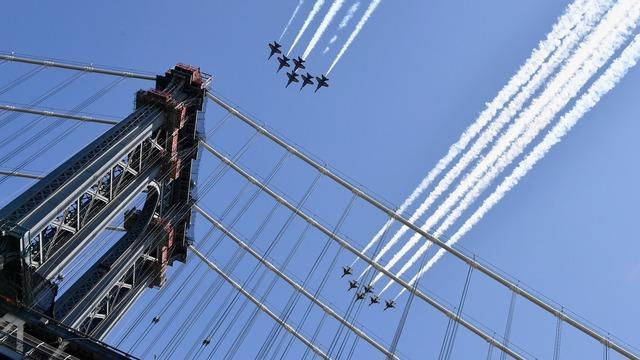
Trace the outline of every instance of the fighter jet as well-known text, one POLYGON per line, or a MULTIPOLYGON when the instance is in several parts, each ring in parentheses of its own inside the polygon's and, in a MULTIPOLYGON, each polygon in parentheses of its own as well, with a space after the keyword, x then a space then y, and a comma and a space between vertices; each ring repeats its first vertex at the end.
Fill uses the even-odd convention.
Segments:
POLYGON ((281 45, 275 41, 274 40, 273 44, 269 43, 268 45, 270 49, 270 54, 268 59, 269 59, 275 54, 280 54, 282 53, 280 49, 281 47, 281 45))
MULTIPOLYGON (((342 277, 353 274, 352 273, 352 270, 350 266, 342 266, 343 274, 341 277, 342 277)), ((302 77, 304 78, 304 74, 302 77)), ((304 87, 304 84, 303 85, 304 87)))
POLYGON ((282 55, 282 56, 277 58, 279 62, 279 66, 277 72, 278 72, 284 67, 290 67, 290 65, 288 61, 290 60, 286 55, 282 55))
POLYGON ((321 77, 316 77, 317 85, 315 92, 316 92, 322 87, 329 87, 328 83, 327 82, 329 79, 324 76, 326 75, 321 75, 321 77))
POLYGON ((373 287, 371 284, 364 286, 364 291, 365 295, 367 293, 373 293, 374 288, 373 287))
POLYGON ((291 83, 296 82, 296 83, 299 82, 299 81, 297 77, 298 75, 294 72, 287 72, 288 81, 286 86, 284 87, 288 87, 291 83))
POLYGON ((301 77, 303 81, 302 85, 300 89, 301 90, 307 85, 312 85, 314 84, 313 80, 313 76, 311 74, 307 73, 305 77, 305 75, 301 75, 301 77))
POLYGON ((379 297, 375 295, 374 295, 370 297, 370 302, 369 306, 373 305, 374 304, 378 304, 380 301, 379 297))
POLYGON ((306 69, 306 67, 304 64, 305 60, 303 59, 299 56, 296 60, 294 57, 293 61, 294 65, 294 70, 292 71, 296 72, 299 69, 306 69))
POLYGON ((356 280, 353 280, 349 281, 349 289, 346 291, 350 291, 352 289, 357 289, 358 285, 358 282, 356 280))
POLYGON ((391 308, 395 308, 395 302, 392 300, 386 300, 385 303, 385 309, 384 307, 383 311, 391 308))
POLYGON ((366 294, 363 292, 361 293, 356 293, 356 301, 362 300, 364 299, 366 294))
POLYGON ((205 338, 202 342, 203 346, 206 346, 210 344, 211 340, 209 338, 205 338))

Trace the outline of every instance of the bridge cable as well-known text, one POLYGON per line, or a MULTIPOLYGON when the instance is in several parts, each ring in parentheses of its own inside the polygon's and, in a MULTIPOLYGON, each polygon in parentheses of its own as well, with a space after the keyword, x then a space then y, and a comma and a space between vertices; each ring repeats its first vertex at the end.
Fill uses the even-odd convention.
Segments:
MULTIPOLYGON (((469 286, 473 271, 473 267, 469 266, 463 289, 457 311, 456 316, 458 319, 461 315, 465 304, 469 286)), ((449 360, 451 356, 456 337, 459 324, 458 322, 453 322, 452 327, 451 333, 448 338, 447 342, 448 342, 444 353, 442 359, 449 360)), ((445 336, 446 339, 446 333, 445 336)))
MULTIPOLYGON (((187 279, 180 284, 180 286, 172 297, 164 305, 156 317, 165 312, 171 307, 185 287, 189 284, 189 280, 193 277, 199 268, 200 267, 196 267, 188 274, 187 279)), ((157 342, 167 329, 171 323, 170 321, 165 323, 160 331, 146 349, 144 353, 148 353, 150 350, 152 345, 157 342)), ((254 193, 250 200, 245 205, 240 213, 235 216, 234 221, 238 221, 244 212, 246 212, 256 199, 258 194, 254 193)), ((235 156, 236 158, 240 158, 248 149, 250 144, 254 141, 255 136, 252 136, 243 147, 239 150, 235 156)), ((224 235, 220 234, 211 251, 214 251, 223 239, 224 235)), ((205 184, 200 190, 208 191, 213 186, 210 184, 205 184)), ((175 309, 170 316, 172 319, 182 308, 178 309, 175 309)), ((225 166, 224 173, 229 169, 225 166)), ((143 335, 143 339, 145 338, 148 333, 143 335)), ((150 324, 154 326, 157 321, 150 324)), ((134 345, 137 347, 139 343, 134 345)), ((204 195, 199 193, 199 196, 204 195)))
MULTIPOLYGON (((313 296, 318 298, 328 279, 328 276, 332 273, 338 258, 341 248, 338 248, 319 286, 314 293, 313 296)), ((314 263, 314 265, 308 274, 306 280, 310 280, 318 267, 326 255, 332 242, 328 238, 321 252, 314 263)), ((353 205, 356 198, 354 193, 350 199, 333 230, 334 234, 338 232, 346 219, 353 205)), ((297 328, 301 330, 309 315, 313 305, 313 303, 309 303, 297 328)), ((298 292, 297 296, 291 298, 292 302, 288 312, 287 317, 290 317, 301 297, 302 296, 298 292)), ((313 335, 311 341, 315 343, 319 330, 322 326, 327 314, 324 312, 320 322, 313 335)), ((280 359, 284 358, 291 348, 293 339, 290 338, 284 349, 280 359)), ((304 360, 308 355, 306 349, 303 358, 304 360)))
POLYGON ((557 317, 556 330, 554 344, 554 348, 553 359, 555 360, 559 360, 560 356, 561 343, 562 327, 563 322, 561 317, 557 317))
MULTIPOLYGON (((295 243, 293 248, 289 251, 285 260, 282 264, 282 271, 284 272, 289 263, 298 250, 300 246, 304 240, 310 228, 310 224, 307 223, 295 243)), ((266 299, 266 298, 274 288, 278 278, 274 277, 269 286, 267 291, 264 293, 263 298, 266 299)), ((316 184, 320 179, 322 174, 318 173, 312 185, 309 189, 315 188, 316 184)), ((255 311, 252 315, 251 320, 248 324, 254 322, 257 315, 255 311)), ((293 219, 296 215, 292 213, 289 218, 293 219)), ((265 253, 262 258, 263 259, 267 258, 265 253)), ((311 195, 311 192, 308 192, 308 195, 311 195)), ((236 350, 231 354, 235 354, 236 350)), ((303 205, 301 203, 299 207, 303 205)), ((246 324, 244 328, 247 328, 246 324)), ((227 359, 229 356, 227 353, 227 359)))
MULTIPOLYGON (((270 242, 269 246, 261 258, 262 261, 269 255, 282 238, 292 222, 295 218, 295 213, 291 213, 288 217, 283 225, 279 230, 274 239, 270 242)), ((303 197, 299 202, 297 206, 298 209, 302 207, 310 197, 316 186, 320 178, 319 174, 308 187, 303 197)), ((213 337, 215 333, 223 323, 228 315, 231 313, 231 308, 237 301, 239 293, 236 293, 236 295, 228 305, 229 311, 225 312, 224 317, 218 322, 218 328, 214 329, 209 333, 209 338, 213 337)), ((216 343, 209 353, 208 358, 211 358, 215 352, 219 347, 224 339, 225 335, 228 334, 233 323, 230 323, 227 327, 222 336, 216 343)), ((243 288, 247 287, 257 272, 262 266, 261 262, 258 262, 243 283, 243 288)), ((258 288, 262 283, 262 280, 268 272, 263 272, 251 291, 256 292, 258 288)), ((246 300, 236 314, 239 318, 241 312, 243 311, 247 304, 246 300)), ((243 257, 247 253, 242 249, 238 249, 242 254, 243 257)), ((269 292, 268 292, 263 295, 264 300, 269 292)))
MULTIPOLYGON (((144 308, 131 323, 116 343, 116 347, 120 347, 123 341, 128 338, 131 333, 148 313, 150 311, 154 304, 157 304, 161 296, 168 291, 168 286, 173 285, 172 279, 179 278, 186 267, 181 265, 171 277, 167 278, 167 284, 155 293, 153 298, 146 304, 144 308)), ((228 168, 222 161, 209 175, 204 182, 206 184, 210 181, 217 183, 218 180, 224 175, 223 168, 228 168)), ((207 137, 213 136, 226 120, 229 117, 225 116, 213 130, 207 133, 207 137)), ((211 227, 209 231, 205 234, 203 238, 207 238, 212 235, 212 232, 215 231, 215 227, 211 227)), ((236 195, 231 204, 237 203, 243 193, 241 192, 236 195)), ((222 213, 224 218, 231 209, 231 205, 222 213)))
MULTIPOLYGON (((337 247, 336 251, 328 268, 319 286, 314 294, 317 298, 326 284, 330 275, 334 273, 334 269, 342 249, 341 247, 337 247)), ((333 231, 333 234, 338 233, 348 216, 357 198, 357 194, 353 193, 349 201, 333 231)), ((320 331, 327 316, 325 312, 315 330, 311 341, 315 343, 320 331)), ((313 305, 311 302, 306 308, 304 316, 298 326, 301 329, 310 314, 313 305)), ((306 359, 309 353, 307 348, 302 359, 306 359)), ((289 351, 285 348, 285 353, 289 351)), ((328 238, 327 243, 331 242, 328 238)))
MULTIPOLYGON (((155 294, 153 299, 148 303, 143 312, 139 313, 137 319, 131 325, 125 334, 118 343, 118 347, 129 333, 139 324, 142 319, 150 310, 153 305, 157 303, 162 295, 162 291, 160 291, 155 294)), ((207 186, 218 182, 226 172, 226 165, 221 163, 220 165, 213 170, 205 181, 204 186, 200 187, 197 189, 199 193, 203 188, 207 188, 207 186)), ((223 214, 224 218, 228 214, 237 203, 246 189, 246 187, 240 190, 223 214)), ((143 333, 133 345, 135 347, 140 339, 144 339, 150 330, 152 325, 156 322, 154 317, 152 322, 148 326, 143 333)), ((187 267, 180 267, 173 278, 177 278, 183 271, 187 267)), ((239 156, 246 147, 244 145, 236 155, 239 156)), ((180 284, 180 288, 184 287, 189 281, 185 281, 180 284)), ((215 229, 212 228, 206 236, 205 234, 205 240, 215 229)), ((194 147, 194 151, 197 151, 198 147, 194 147)), ((192 274, 187 277, 187 280, 190 279, 192 274)), ((192 273, 196 271, 196 269, 192 269, 192 273)), ((213 248, 208 251, 213 252, 213 248)), ((205 192, 199 195, 203 195, 205 192)))
MULTIPOLYGON (((355 323, 357 320, 364 305, 364 301, 358 302, 357 302, 355 297, 351 301, 346 316, 347 318, 352 317, 351 321, 355 323), (353 309, 356 303, 358 303, 354 313, 352 316, 353 309)), ((374 276, 374 271, 369 271, 363 278, 362 282, 356 290, 356 292, 364 290, 365 284, 370 284, 370 283, 374 276)), ((351 335, 351 333, 347 333, 346 336, 343 336, 336 357, 340 358, 351 335)), ((384 239, 389 232, 389 227, 382 234, 379 241, 374 250, 374 256, 378 254, 384 239)), ((356 336, 355 335, 353 343, 349 352, 348 358, 352 357, 360 337, 356 336)), ((332 341, 339 339, 345 327, 341 326, 336 333, 334 338, 332 341)))
MULTIPOLYGON (((24 168, 25 166, 33 161, 46 151, 52 148, 63 140, 78 128, 84 124, 83 122, 78 122, 51 140, 41 147, 33 154, 32 154, 19 165, 14 167, 13 171, 18 171, 24 168)), ((125 78, 119 78, 106 86, 91 97, 87 99, 82 103, 74 108, 73 113, 76 113, 89 106, 107 93, 123 80, 125 78)), ((63 124, 64 120, 60 120, 55 123, 57 125, 50 127, 48 125, 46 129, 53 129, 63 124)), ((4 183, 9 177, 0 178, 0 185, 4 183)), ((0 166, 9 159, 5 157, 0 162, 0 166)))
MULTIPOLYGON (((504 334, 504 340, 503 345, 508 348, 514 313, 517 297, 517 291, 512 291, 511 299, 510 302, 508 315, 504 334)), ((501 360, 506 360, 506 354, 503 350, 501 353, 501 360)))
MULTIPOLYGON (((83 73, 76 73, 64 80, 63 80, 29 103, 28 108, 32 108, 49 99, 72 84, 85 74, 83 73)), ((31 129, 39 120, 45 118, 44 116, 39 116, 25 124, 13 133, 10 134, 0 142, 0 149, 4 148, 5 146, 18 139, 20 134, 25 134, 27 130, 31 129)), ((24 115, 24 113, 13 113, 6 116, 5 117, 0 125, 0 129, 9 124, 20 117, 24 115)), ((34 137, 30 139, 22 142, 23 145, 30 144, 34 137)), ((40 135, 34 139, 39 139, 43 135, 40 135)))
MULTIPOLYGON (((217 292, 217 290, 223 283, 220 278, 217 278, 207 292, 205 296, 201 297, 197 307, 192 312, 190 315, 194 315, 206 309, 214 297, 217 292)), ((178 337, 173 339, 165 348, 161 354, 163 356, 168 349, 170 351, 167 357, 170 357, 177 348, 178 341, 185 336, 186 332, 178 331, 178 337)), ((235 253, 231 262, 224 267, 226 268, 231 267, 230 274, 244 256, 244 250, 238 249, 235 253)), ((274 206, 270 213, 261 226, 261 228, 258 233, 254 236, 255 240, 266 226, 268 222, 275 212, 278 206, 274 206)), ((230 312, 231 307, 235 302, 235 298, 227 307, 227 311, 223 312, 225 318, 230 312)), ((183 322, 183 326, 188 323, 194 316, 190 316, 187 321, 183 322)), ((286 152, 283 156, 282 161, 287 157, 286 152)), ((239 297, 240 293, 236 291, 235 295, 239 297)), ((224 234, 220 236, 224 239, 224 234)), ((208 337, 211 338, 212 334, 208 337)))
MULTIPOLYGON (((273 326, 269 334, 263 343, 256 357, 257 358, 265 358, 270 351, 271 348, 275 342, 274 340, 278 337, 282 329, 276 326, 273 326)), ((301 285, 303 288, 307 286, 313 275, 323 259, 327 251, 331 241, 327 241, 324 245, 319 255, 315 260, 301 285)), ((299 292, 294 292, 290 297, 282 312, 282 317, 288 320, 302 294, 299 292)), ((280 350, 276 350, 275 355, 280 350)))
MULTIPOLYGON (((332 241, 327 240, 301 285, 302 287, 306 287, 326 255, 332 241)), ((278 337, 282 329, 273 329, 270 334, 271 338, 268 336, 256 358, 265 358, 275 342, 270 340, 278 337)), ((288 320, 302 295, 300 292, 294 292, 290 297, 283 311, 285 314, 284 318, 288 320)), ((342 213, 336 226, 333 231, 337 232, 349 212, 355 198, 352 197, 342 213)), ((314 303, 310 303, 301 322, 298 325, 297 329, 300 331, 304 322, 310 311, 310 307, 314 303)), ((283 353, 282 352, 281 358, 285 357, 292 345, 293 338, 289 338, 288 342, 283 353)), ((321 286, 314 292, 313 296, 317 298, 323 286, 321 282, 321 286)), ((329 269, 322 281, 326 281, 327 275, 333 270, 329 269)), ((280 344, 274 354, 274 358, 279 350, 280 344)), ((337 253, 334 257, 334 264, 337 257, 337 253)), ((315 336, 311 341, 315 343, 315 336)))
MULTIPOLYGON (((292 249, 288 254, 281 266, 283 271, 285 270, 291 260, 297 253, 311 226, 310 224, 306 224, 302 232, 299 236, 292 249)), ((242 344, 248 333, 247 329, 249 329, 248 322, 243 329, 243 332, 241 332, 241 336, 236 338, 236 339, 232 345, 231 350, 225 355, 225 359, 233 359, 242 344)), ((275 285, 277 279, 274 278, 270 284, 268 290, 263 297, 265 300, 269 292, 271 292, 275 285)), ((256 318, 255 311, 251 318, 251 322, 254 322, 256 318)))
POLYGON ((24 74, 13 80, 6 85, 0 88, 0 95, 4 95, 7 92, 13 89, 17 86, 36 75, 38 73, 46 68, 45 66, 39 66, 30 70, 24 74))
MULTIPOLYGON (((209 333, 211 328, 216 324, 219 318, 226 308, 224 307, 219 307, 203 328, 197 338, 198 341, 202 340, 200 347, 196 350, 198 343, 197 341, 192 345, 185 358, 191 358, 191 354, 195 351, 194 358, 199 358, 201 353, 208 344, 207 340, 210 341, 209 333)), ((254 233, 251 238, 255 240, 260 236, 272 218, 279 206, 278 204, 274 204, 265 217, 263 217, 262 222, 254 233)), ((231 289, 225 298, 222 302, 224 304, 229 304, 233 296, 238 292, 231 289)), ((222 285, 219 285, 213 289, 217 292, 222 285)), ((213 284, 219 284, 216 279, 213 284)), ((212 224, 213 227, 219 230, 219 228, 212 224)), ((233 261, 229 261, 227 265, 231 264, 233 261)), ((244 185, 249 186, 249 182, 244 185)))

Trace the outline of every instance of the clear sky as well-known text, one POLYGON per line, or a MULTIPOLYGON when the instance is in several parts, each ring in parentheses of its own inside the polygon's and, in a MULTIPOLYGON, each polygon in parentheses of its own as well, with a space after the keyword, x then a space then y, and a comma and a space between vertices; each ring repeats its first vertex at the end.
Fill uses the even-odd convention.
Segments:
MULTIPOLYGON (((83 2, 13 2, 0 13, 1 51, 95 63, 160 73, 179 61, 196 65, 214 76, 213 89, 321 159, 398 206, 521 65, 569 3, 565 0, 407 1, 384 0, 330 77, 331 87, 316 94, 285 87, 284 73, 275 74, 275 60, 267 61, 267 42, 278 38, 297 1, 189 1, 115 1, 90 4, 83 2)), ((462 240, 461 245, 537 290, 635 346, 640 347, 638 335, 640 276, 637 205, 640 201, 638 153, 640 71, 636 67, 625 77, 533 171, 462 240)), ((446 322, 425 305, 412 313, 399 349, 411 358, 436 357, 446 322)), ((554 323, 529 306, 517 309, 512 340, 540 358, 551 357, 554 323)), ((492 329, 502 333, 510 296, 475 273, 468 301, 468 311, 492 329)), ((450 258, 434 269, 426 287, 456 304, 466 269, 450 258)), ((134 89, 152 86, 146 82, 126 81, 112 95, 87 110, 102 114, 121 116, 130 112, 134 89)), ((28 168, 43 173, 105 129, 83 125, 60 151, 47 153, 28 168)), ((52 71, 53 75, 34 77, 34 84, 0 95, 0 101, 25 103, 70 73, 52 71)), ((88 75, 72 90, 42 105, 70 109, 88 94, 82 88, 96 90, 112 79, 88 75)), ((393 315, 366 308, 359 319, 371 330, 389 342, 401 311, 393 315)), ((596 343, 572 336, 568 329, 562 352, 564 358, 594 358, 602 354, 596 343)), ((364 245, 386 219, 363 212, 349 227, 357 244, 364 245)), ((210 141, 231 153, 249 137, 248 129, 230 123, 210 141)), ((334 224, 349 197, 334 190, 325 190, 336 197, 319 197, 314 204, 328 223, 334 224)), ((308 67, 313 74, 326 71, 338 48, 334 47, 323 56, 322 50, 336 30, 333 25, 309 58, 308 67)), ((453 358, 471 358, 488 347, 461 329, 453 358)), ((244 163, 260 174, 267 174, 279 153, 252 150, 244 163)), ((283 178, 275 185, 297 199, 312 176, 293 166, 300 178, 283 178)), ((307 0, 282 42, 287 49, 313 2, 307 0)), ((28 70, 26 66, 6 65, 0 67, 0 86, 28 70)), ((220 215, 228 192, 213 190, 206 207, 220 215)), ((332 279, 337 289, 324 295, 344 310, 347 304, 340 281, 332 279)), ((0 187, 3 197, 11 197, 29 183, 23 180, 11 180, 0 187)), ((220 293, 192 329, 197 333, 227 293, 220 293)), ((210 130, 223 114, 210 103, 206 120, 210 130)), ((290 293, 283 285, 269 300, 276 305, 286 302, 290 293)), ((317 25, 317 18, 292 54, 302 53, 317 25)), ((263 315, 254 330, 257 336, 271 328, 271 322, 263 315)), ((216 164, 205 158, 200 176, 205 177, 216 164)), ((350 26, 339 33, 338 46, 349 35, 350 26)), ((224 264, 226 249, 212 258, 224 264)), ((229 177, 226 186, 238 185, 239 177, 229 177)), ((196 232, 203 233, 206 225, 199 221, 196 232)), ((352 257, 344 254, 340 261, 350 262, 352 257)), ((305 248, 303 257, 316 254, 305 248)), ((303 229, 298 222, 292 232, 303 229)), ((363 1, 359 15, 369 2, 363 1)), ((250 237, 250 227, 242 233, 250 237)))

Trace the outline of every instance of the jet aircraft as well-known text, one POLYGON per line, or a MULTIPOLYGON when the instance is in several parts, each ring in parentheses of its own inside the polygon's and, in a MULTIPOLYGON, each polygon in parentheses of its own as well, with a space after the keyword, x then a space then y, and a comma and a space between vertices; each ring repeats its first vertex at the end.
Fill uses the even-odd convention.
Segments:
MULTIPOLYGON (((313 76, 311 74, 307 73, 305 77, 305 75, 301 75, 301 77, 303 81, 302 85, 300 89, 301 90, 307 85, 312 85, 314 84, 313 80, 313 76)), ((350 272, 349 274, 351 274, 350 272)))
POLYGON ((356 301, 362 300, 364 299, 366 294, 363 292, 361 293, 356 293, 356 301))
POLYGON ((372 293, 374 289, 372 285, 371 284, 364 286, 364 292, 367 293, 372 293))
POLYGON ((395 302, 392 300, 386 300, 385 303, 385 309, 384 307, 383 311, 391 308, 395 308, 395 302))
POLYGON ((374 304, 378 304, 380 301, 379 297, 375 295, 374 295, 370 297, 370 302, 369 306, 373 305, 374 304))
POLYGON ((295 72, 287 72, 288 81, 286 86, 284 87, 288 87, 291 83, 296 82, 296 83, 299 82, 297 75, 298 76, 295 72))
POLYGON ((352 289, 357 289, 358 285, 358 282, 356 280, 353 280, 349 281, 349 289, 346 291, 350 291, 352 289))
POLYGON ((315 92, 316 92, 322 87, 329 87, 328 83, 327 83, 329 79, 323 75, 320 76, 322 77, 316 77, 317 85, 315 92))
POLYGON ((290 60, 286 55, 282 55, 282 56, 277 58, 279 62, 279 66, 277 72, 278 72, 284 67, 290 67, 289 60, 290 60))
POLYGON ((304 65, 305 59, 304 61, 299 55, 297 59, 295 58, 292 60, 294 64, 294 70, 292 71, 296 72, 299 69, 306 69, 306 66, 304 65))
POLYGON ((269 59, 275 54, 280 54, 282 53, 280 49, 281 47, 281 45, 275 41, 274 40, 273 44, 269 43, 268 45, 270 49, 270 54, 268 59, 269 59))
MULTIPOLYGON (((352 270, 350 266, 342 266, 343 274, 341 277, 342 277, 353 274, 352 273, 352 270)), ((304 74, 302 77, 304 78, 304 74)))

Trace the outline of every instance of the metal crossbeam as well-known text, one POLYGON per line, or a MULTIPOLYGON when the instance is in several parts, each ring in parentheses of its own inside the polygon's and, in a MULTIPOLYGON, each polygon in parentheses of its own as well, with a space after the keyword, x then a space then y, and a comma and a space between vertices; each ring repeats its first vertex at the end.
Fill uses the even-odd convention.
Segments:
POLYGON ((34 174, 22 172, 14 171, 6 171, 0 170, 0 175, 5 176, 23 178, 37 180, 43 179, 46 176, 34 174))
POLYGON ((310 293, 303 287, 294 281, 267 260, 244 242, 229 230, 221 223, 196 204, 193 208, 200 213, 206 220, 219 229, 228 237, 236 243, 236 244, 255 258, 266 267, 273 272, 299 292, 319 307, 329 315, 333 317, 361 338, 381 352, 388 358, 393 359, 397 358, 393 353, 370 337, 361 330, 338 314, 330 307, 323 303, 310 293))
POLYGON ((376 269, 390 278, 398 284, 448 317, 459 323, 480 337, 511 356, 516 359, 524 359, 524 357, 506 346, 485 332, 458 315, 418 289, 407 283, 361 252, 349 243, 321 224, 313 218, 289 202, 266 185, 258 180, 222 154, 207 144, 201 141, 202 147, 215 156, 221 161, 229 166, 246 179, 293 212, 308 223, 322 232, 341 246, 366 262, 376 269))
POLYGON ((77 65, 59 62, 57 61, 43 60, 31 58, 16 56, 12 54, 0 54, 0 60, 26 63, 43 66, 61 68, 71 70, 101 74, 121 77, 134 78, 144 80, 156 80, 156 75, 149 75, 135 72, 127 71, 113 70, 104 68, 96 67, 92 65, 77 65))
POLYGON ((473 258, 448 245, 444 242, 428 233, 390 208, 361 190, 356 186, 309 157, 287 142, 222 100, 211 92, 207 92, 207 97, 215 103, 227 110, 233 115, 278 145, 348 190, 402 224, 406 226, 423 237, 491 278, 504 286, 517 293, 537 306, 594 339, 624 356, 631 359, 640 360, 640 357, 621 345, 560 310, 483 265, 473 258))
POLYGON ((118 124, 118 121, 111 120, 87 116, 72 114, 68 114, 62 113, 46 110, 37 110, 39 109, 21 107, 12 105, 0 104, 0 110, 24 113, 42 116, 60 118, 79 121, 86 122, 102 124, 107 125, 114 125, 118 124))
POLYGON ((266 306, 244 289, 243 289, 241 285, 236 282, 219 268, 219 267, 208 259, 192 245, 190 245, 189 249, 212 269, 222 277, 238 291, 246 297, 285 329, 301 341, 318 355, 324 359, 330 359, 323 351, 297 331, 266 306))

